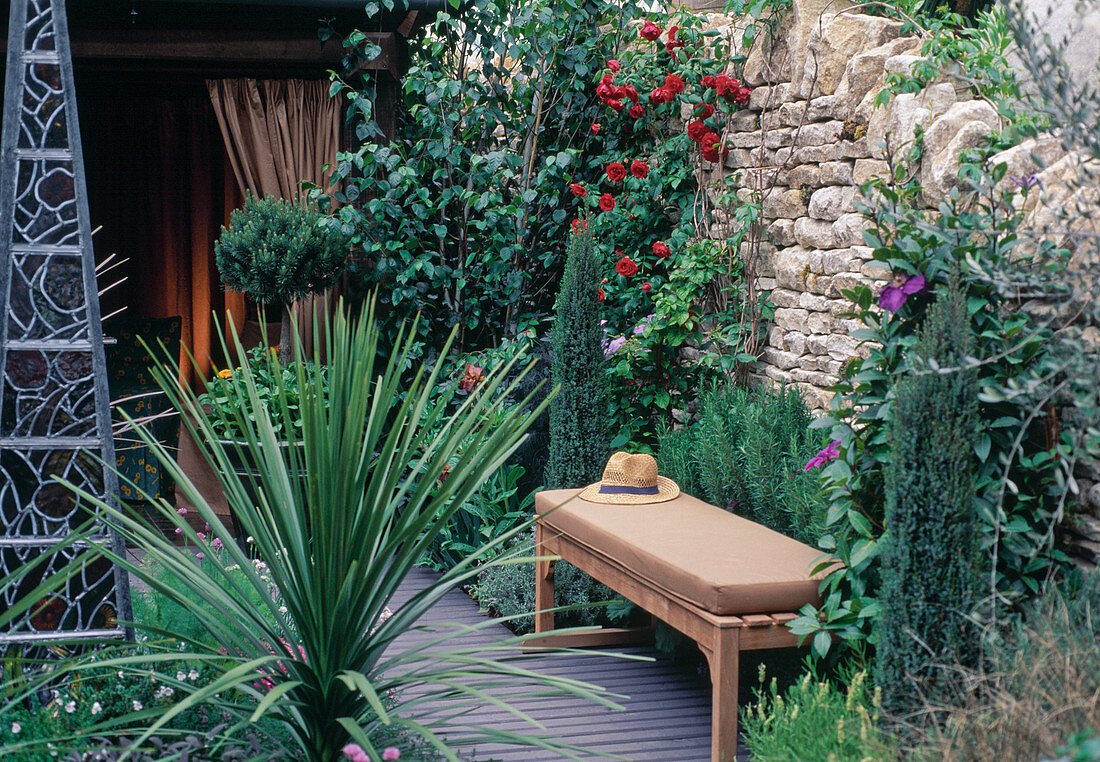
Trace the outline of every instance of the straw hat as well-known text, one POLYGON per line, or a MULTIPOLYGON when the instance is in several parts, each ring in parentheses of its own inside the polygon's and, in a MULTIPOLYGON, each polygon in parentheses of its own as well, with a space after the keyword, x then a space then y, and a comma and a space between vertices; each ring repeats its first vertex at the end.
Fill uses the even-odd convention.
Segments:
POLYGON ((670 479, 658 475, 657 462, 651 455, 616 452, 609 460, 603 474, 602 480, 583 489, 578 496, 582 499, 591 502, 613 504, 642 504, 664 502, 676 498, 680 492, 678 485, 670 479))

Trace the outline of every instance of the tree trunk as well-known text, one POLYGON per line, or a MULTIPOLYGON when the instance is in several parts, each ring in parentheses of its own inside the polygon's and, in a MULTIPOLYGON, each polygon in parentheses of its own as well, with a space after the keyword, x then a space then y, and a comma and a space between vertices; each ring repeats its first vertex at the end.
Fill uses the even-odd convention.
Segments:
POLYGON ((279 363, 284 366, 293 360, 294 342, 292 337, 293 325, 291 319, 292 302, 283 305, 278 354, 279 363))

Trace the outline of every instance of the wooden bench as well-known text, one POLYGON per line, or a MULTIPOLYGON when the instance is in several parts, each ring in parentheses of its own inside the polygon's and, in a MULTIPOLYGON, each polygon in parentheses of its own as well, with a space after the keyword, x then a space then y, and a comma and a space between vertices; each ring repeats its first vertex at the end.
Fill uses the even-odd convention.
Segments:
MULTIPOLYGON (((580 490, 543 491, 536 496, 536 548, 538 556, 556 556, 577 567, 695 641, 708 659, 712 684, 712 762, 731 762, 736 759, 738 714, 738 672, 740 651, 797 646, 797 638, 785 626, 805 603, 819 604, 819 578, 810 577, 809 570, 820 558, 821 552, 755 523, 683 494, 671 501, 640 505, 614 505, 588 502, 575 497, 580 490)), ((554 560, 536 562, 536 615, 534 647, 590 647, 637 641, 638 630, 603 629, 548 635, 554 628, 554 560)))

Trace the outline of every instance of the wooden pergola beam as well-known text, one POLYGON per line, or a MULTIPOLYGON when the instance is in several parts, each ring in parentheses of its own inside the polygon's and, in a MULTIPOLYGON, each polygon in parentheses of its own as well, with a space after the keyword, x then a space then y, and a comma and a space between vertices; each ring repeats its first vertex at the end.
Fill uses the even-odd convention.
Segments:
MULTIPOLYGON (((123 29, 74 35, 72 42, 73 59, 160 62, 173 62, 187 64, 253 64, 301 65, 331 68, 338 65, 345 49, 336 41, 329 41, 323 45, 317 40, 297 37, 254 35, 248 36, 193 30, 127 30, 123 29)), ((367 33, 369 40, 381 48, 381 54, 372 61, 363 63, 360 68, 387 72, 400 77, 400 55, 396 34, 392 32, 367 33)))

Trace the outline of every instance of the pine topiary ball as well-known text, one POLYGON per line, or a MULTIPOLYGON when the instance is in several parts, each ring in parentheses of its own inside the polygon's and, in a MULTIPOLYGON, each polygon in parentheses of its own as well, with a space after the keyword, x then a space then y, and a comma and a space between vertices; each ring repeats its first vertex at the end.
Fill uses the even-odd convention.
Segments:
POLYGON ((259 199, 249 194, 242 209, 233 211, 228 228, 224 227, 215 246, 216 264, 225 287, 247 293, 254 301, 266 304, 287 304, 333 285, 343 269, 347 257, 349 240, 334 221, 323 217, 320 212, 297 203, 268 195, 259 199))

